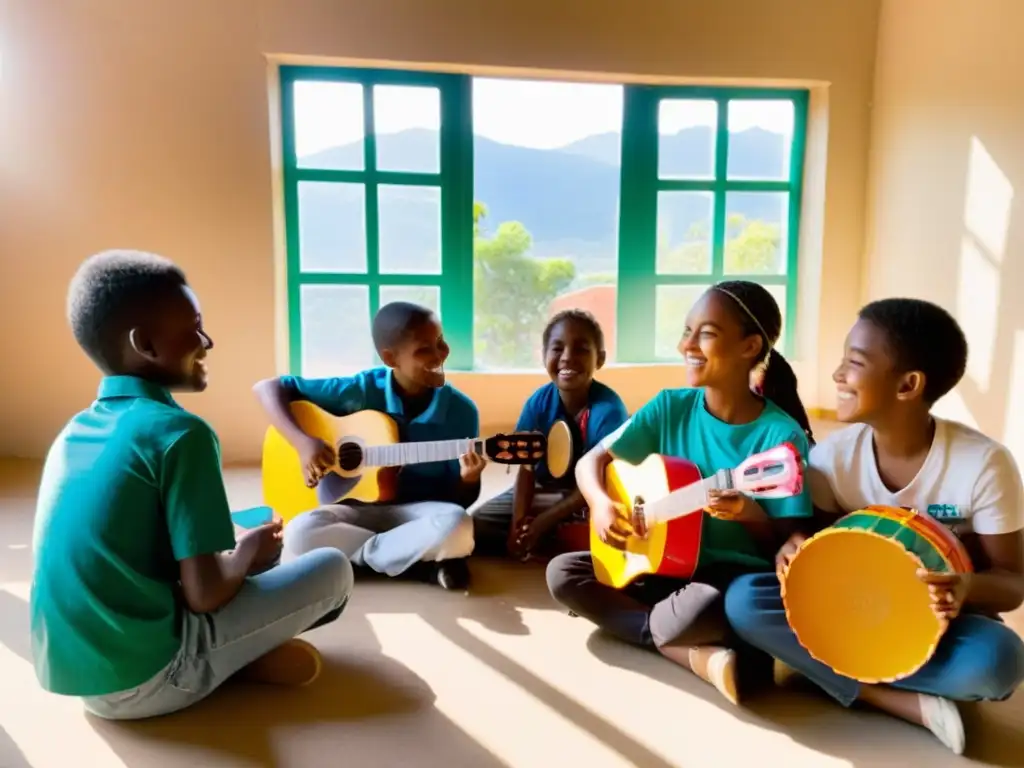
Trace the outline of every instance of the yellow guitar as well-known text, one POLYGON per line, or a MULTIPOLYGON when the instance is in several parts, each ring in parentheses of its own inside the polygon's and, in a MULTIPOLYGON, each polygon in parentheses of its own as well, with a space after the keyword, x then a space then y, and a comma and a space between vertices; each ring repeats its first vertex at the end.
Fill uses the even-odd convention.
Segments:
POLYGON ((572 455, 570 431, 565 424, 556 424, 549 436, 531 432, 504 434, 483 438, 401 443, 397 424, 390 416, 377 411, 365 410, 338 418, 306 401, 297 401, 290 404, 291 413, 302 430, 334 447, 337 460, 314 488, 306 486, 304 470, 298 451, 273 427, 268 428, 263 444, 262 477, 264 500, 286 523, 299 514, 322 505, 335 504, 347 499, 365 502, 384 502, 395 497, 398 473, 404 465, 453 460, 468 452, 476 452, 490 461, 505 464, 534 464, 551 452, 549 468, 565 473, 572 455))

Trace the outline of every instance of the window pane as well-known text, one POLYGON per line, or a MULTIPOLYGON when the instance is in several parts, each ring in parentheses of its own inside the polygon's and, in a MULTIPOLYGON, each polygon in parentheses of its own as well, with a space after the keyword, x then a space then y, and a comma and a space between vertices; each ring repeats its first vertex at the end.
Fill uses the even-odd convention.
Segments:
POLYGON ((715 175, 715 152, 717 125, 717 105, 715 101, 700 100, 665 99, 660 102, 658 124, 659 137, 658 154, 658 174, 660 178, 708 179, 715 175))
POLYGON ((365 188, 362 184, 301 181, 297 184, 300 270, 304 272, 364 273, 367 269, 365 216, 365 188))
POLYGON ((363 90, 361 84, 315 81, 296 81, 293 92, 293 114, 296 157, 298 168, 341 170, 363 170, 365 166, 364 137, 363 90))
POLYGON ((378 85, 373 87, 374 111, 374 129, 376 144, 376 162, 378 170, 403 172, 440 173, 440 91, 433 87, 384 86, 378 85))
POLYGON ((786 180, 790 179, 790 160, 794 129, 794 103, 788 100, 733 100, 728 103, 729 141, 727 176, 731 179, 786 180))
POLYGON ((379 185, 378 190, 379 243, 379 271, 384 274, 441 274, 441 189, 437 187, 394 185, 379 185))
POLYGON ((374 365, 377 360, 371 337, 370 324, 369 291, 368 286, 304 285, 300 291, 300 312, 302 356, 302 375, 310 378, 350 374, 374 365))
POLYGON ((714 199, 711 192, 699 192, 660 191, 657 200, 657 240, 656 273, 661 274, 709 274, 712 270, 712 230, 714 199))
POLYGON ((440 286, 404 286, 391 285, 379 287, 379 306, 398 301, 411 302, 430 309, 440 318, 441 314, 440 305, 440 286))
POLYGON ((787 270, 788 193, 729 192, 726 196, 726 236, 724 260, 724 273, 731 275, 784 275, 787 270))
POLYGON ((616 291, 618 264, 618 228, 623 88, 617 85, 473 78, 473 98, 475 227, 474 268, 475 289, 474 350, 476 366, 496 370, 541 367, 541 335, 548 318, 566 307, 584 307, 596 314, 605 334, 608 360, 615 360, 616 291))
POLYGON ((706 285, 658 285, 656 290, 655 355, 659 358, 679 358, 677 348, 684 329, 686 316, 694 303, 710 286, 706 285))

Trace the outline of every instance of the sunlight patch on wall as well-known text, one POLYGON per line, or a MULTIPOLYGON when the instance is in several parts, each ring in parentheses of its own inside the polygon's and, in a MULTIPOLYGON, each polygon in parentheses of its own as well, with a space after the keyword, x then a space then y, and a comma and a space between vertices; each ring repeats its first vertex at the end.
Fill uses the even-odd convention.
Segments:
POLYGON ((989 391, 998 328, 1000 293, 1000 269, 1004 256, 1014 190, 1009 180, 977 137, 970 138, 969 158, 965 191, 964 216, 965 235, 962 240, 957 289, 957 315, 966 335, 970 350, 966 373, 982 393, 989 391))
POLYGON ((958 422, 980 431, 980 426, 958 390, 954 390, 938 401, 932 408, 932 412, 935 416, 945 419, 958 422))
POLYGON ((990 384, 999 317, 1000 281, 1000 269, 978 247, 971 237, 965 236, 962 240, 957 287, 957 318, 966 336, 969 347, 967 374, 982 392, 987 392, 990 384))
POLYGON ((1005 253, 1014 190, 1011 183, 977 137, 972 137, 969 158, 965 198, 964 220, 967 231, 973 235, 996 263, 1001 264, 1005 253))
POLYGON ((1009 383, 1003 431, 1003 441, 1013 454, 1019 466, 1024 467, 1024 330, 1017 330, 1014 335, 1012 350, 1009 362, 1009 383))

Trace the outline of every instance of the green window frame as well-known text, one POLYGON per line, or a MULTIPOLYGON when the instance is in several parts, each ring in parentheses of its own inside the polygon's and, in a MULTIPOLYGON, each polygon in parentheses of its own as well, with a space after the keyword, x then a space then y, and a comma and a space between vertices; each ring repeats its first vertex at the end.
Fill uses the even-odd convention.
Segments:
MULTIPOLYGON (((366 287, 369 293, 369 321, 379 308, 382 286, 434 286, 440 289, 440 311, 452 352, 447 366, 453 370, 473 371, 474 314, 472 77, 467 75, 430 72, 332 67, 283 66, 279 69, 286 239, 289 360, 290 372, 302 374, 302 287, 330 285, 366 287), (302 81, 353 83, 362 87, 364 160, 362 170, 331 170, 300 167, 296 156, 294 114, 295 83, 302 81), (299 186, 302 182, 359 183, 365 190, 366 272, 346 273, 302 270, 300 257, 299 186), (439 91, 441 120, 438 174, 380 170, 377 165, 373 87, 379 85, 434 87, 439 91), (440 188, 441 208, 440 235, 441 274, 402 274, 380 271, 378 189, 382 184, 440 188)), ((784 338, 787 350, 792 354, 797 301, 799 228, 806 134, 808 91, 792 89, 729 88, 624 85, 617 290, 617 365, 663 362, 655 353, 656 293, 659 285, 704 285, 727 277, 785 286, 786 298, 784 338), (726 227, 725 200, 729 192, 784 192, 789 194, 785 275, 724 275, 726 227), (794 124, 788 180, 763 181, 726 178, 729 148, 728 103, 732 100, 791 100, 794 107, 794 124), (664 190, 712 192, 711 272, 705 275, 656 274, 658 192, 664 190), (718 116, 712 179, 658 179, 658 110, 662 99, 714 100, 718 116)))
POLYGON ((746 279, 766 285, 784 285, 786 294, 783 339, 787 351, 793 352, 797 303, 799 237, 808 99, 808 91, 759 88, 718 88, 694 86, 627 86, 624 94, 617 307, 618 363, 648 363, 665 361, 655 353, 657 287, 665 285, 705 285, 726 279, 746 279), (788 194, 786 274, 725 274, 726 216, 726 195, 730 192, 771 192, 788 194), (730 139, 728 124, 728 105, 731 100, 787 100, 793 103, 794 121, 788 178, 777 180, 728 179, 727 173, 730 139), (713 196, 711 238, 711 272, 703 274, 659 274, 656 270, 658 197, 660 191, 710 192, 713 196), (713 175, 710 179, 658 178, 659 110, 662 100, 691 100, 714 101, 718 110, 713 175))
POLYGON ((463 75, 392 70, 282 66, 280 72, 285 217, 286 221, 289 366, 292 372, 302 374, 302 287, 313 285, 367 286, 369 294, 369 322, 380 307, 380 288, 388 286, 437 286, 440 290, 440 310, 451 349, 449 367, 459 370, 472 370, 473 287, 472 178, 472 132, 464 117, 470 111, 471 78, 463 75), (363 89, 364 170, 330 170, 299 167, 296 153, 294 115, 295 84, 300 81, 321 81, 359 84, 363 89), (365 191, 365 234, 367 270, 360 274, 302 270, 300 257, 299 186, 302 182, 361 183, 365 191), (378 170, 373 89, 378 85, 431 87, 439 91, 441 124, 438 174, 378 170), (381 184, 440 188, 440 229, 441 273, 435 274, 381 272, 379 268, 380 243, 378 191, 381 184))

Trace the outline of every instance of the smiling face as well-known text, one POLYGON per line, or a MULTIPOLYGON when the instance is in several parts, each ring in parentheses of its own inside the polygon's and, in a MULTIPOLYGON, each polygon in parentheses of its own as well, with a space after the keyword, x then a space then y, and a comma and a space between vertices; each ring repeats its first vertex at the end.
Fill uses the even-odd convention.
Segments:
POLYGON ((173 390, 198 392, 207 389, 206 355, 213 346, 213 341, 203 327, 201 311, 197 296, 186 284, 173 293, 157 301, 150 307, 146 318, 130 330, 127 341, 133 354, 141 361, 139 373, 173 390))
POLYGON ((443 330, 436 316, 432 315, 427 319, 408 330, 395 348, 381 350, 381 357, 384 363, 393 369, 398 382, 405 391, 412 393, 442 387, 445 383, 444 364, 450 352, 450 348, 443 336, 443 330))
POLYGON ((884 420, 892 409, 919 399, 923 393, 924 379, 920 372, 902 372, 898 370, 887 346, 885 333, 871 322, 861 319, 853 326, 845 341, 843 359, 832 375, 837 388, 837 417, 839 421, 872 424, 884 420))
POLYGON ((556 323, 550 330, 544 358, 546 371, 560 391, 573 392, 588 389, 596 372, 604 363, 605 353, 598 348, 590 327, 584 323, 574 319, 568 318, 556 323))
POLYGON ((693 306, 687 316, 684 332, 677 349, 683 357, 687 372, 687 384, 692 387, 718 386, 740 380, 749 382, 750 372, 762 353, 764 341, 759 334, 748 334, 739 320, 729 298, 711 289, 703 295, 693 306))

